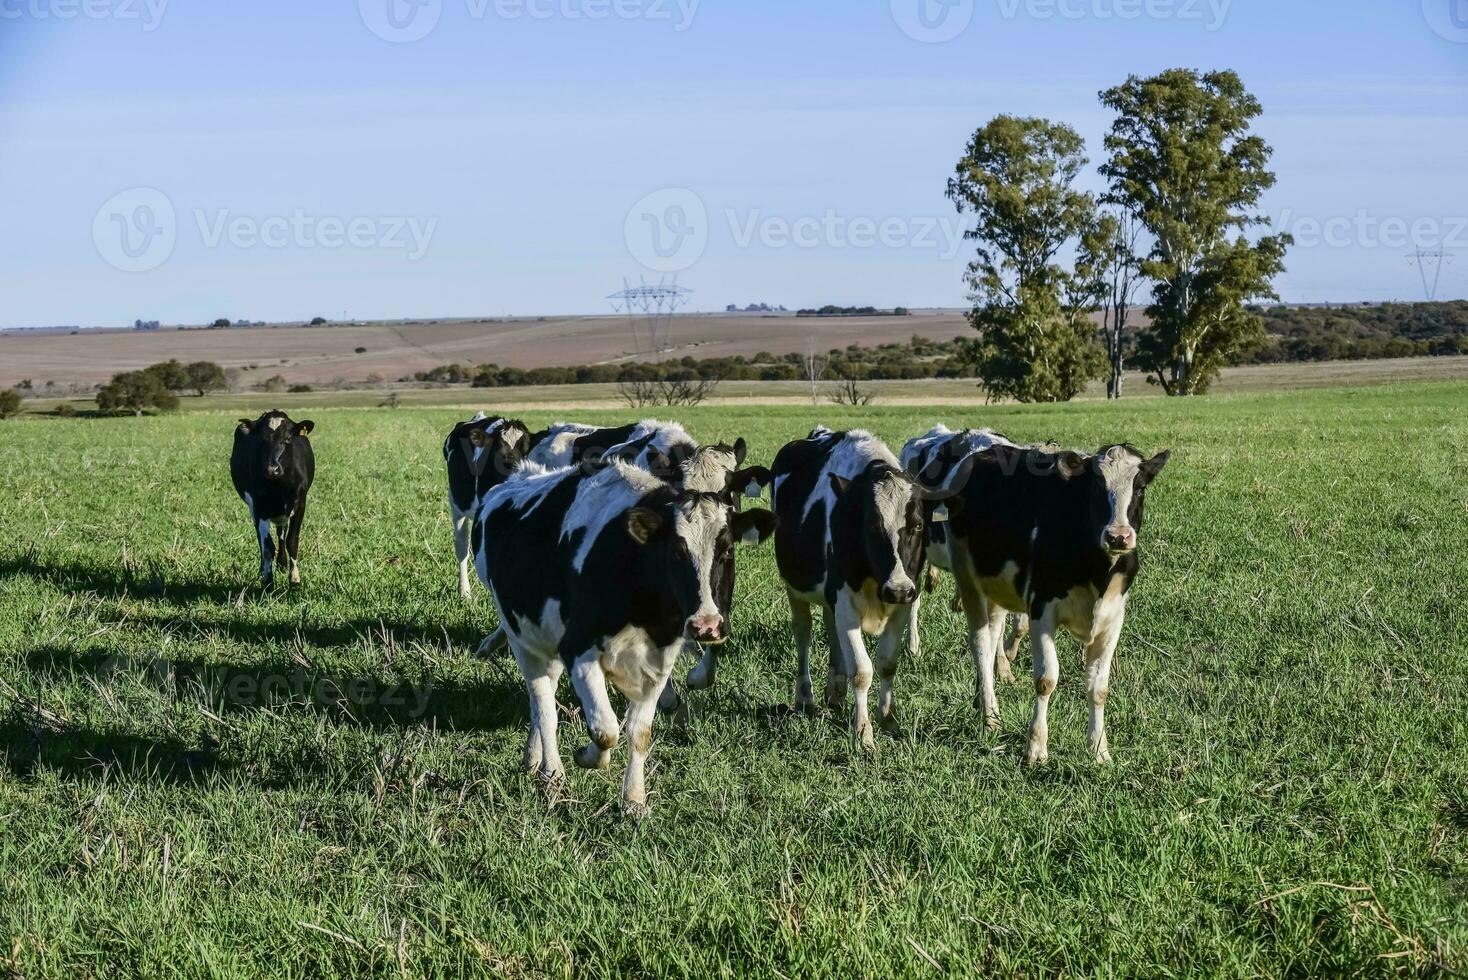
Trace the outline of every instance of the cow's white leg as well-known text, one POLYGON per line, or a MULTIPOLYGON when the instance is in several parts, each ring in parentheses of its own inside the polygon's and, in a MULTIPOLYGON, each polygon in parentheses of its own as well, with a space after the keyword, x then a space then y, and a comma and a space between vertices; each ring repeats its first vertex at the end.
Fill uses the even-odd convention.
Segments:
POLYGON ((596 647, 577 658, 571 669, 572 682, 580 701, 591 740, 574 754, 578 766, 589 769, 605 769, 609 767, 611 751, 619 742, 618 720, 609 700, 605 675, 599 661, 602 652, 596 647))
POLYGON ((649 698, 642 701, 629 701, 626 714, 625 727, 629 746, 628 761, 622 789, 623 810, 630 815, 641 816, 646 812, 645 764, 651 741, 651 728, 657 705, 657 698, 649 698))
POLYGON ((456 555, 458 560, 458 587, 461 597, 468 599, 471 595, 471 590, 469 572, 472 519, 469 515, 454 515, 453 522, 456 555))
POLYGON ((555 695, 562 669, 561 661, 554 655, 548 660, 526 654, 512 644, 515 658, 525 679, 529 698, 530 716, 530 729, 522 763, 527 771, 535 772, 543 781, 551 782, 561 779, 565 773, 559 755, 557 732, 558 712, 555 695))
POLYGON ((790 599, 792 626, 792 632, 797 651, 798 660, 795 705, 796 710, 808 713, 814 711, 813 686, 810 665, 810 651, 812 639, 812 617, 809 604, 791 595, 790 599))
POLYGON ((1105 727, 1104 712, 1109 690, 1109 677, 1113 656, 1121 632, 1123 617, 1118 615, 1109 626, 1089 643, 1085 652, 1085 681, 1090 704, 1088 727, 1088 745, 1095 761, 1099 763, 1107 763, 1111 761, 1105 727))
POLYGON ((701 648, 701 659, 687 675, 686 682, 688 688, 698 690, 707 689, 714 686, 719 657, 719 646, 709 645, 701 648))
POLYGON ((1055 615, 1053 605, 1046 608, 1037 623, 1032 623, 1031 629, 1033 670, 1036 698, 1029 734, 1027 763, 1035 764, 1048 761, 1048 704, 1059 680, 1059 665, 1055 642, 1055 615))
POLYGON ((876 669, 880 679, 878 713, 879 722, 885 726, 895 726, 894 680, 900 656, 902 639, 910 633, 910 625, 916 622, 914 606, 898 606, 891 615, 878 641, 876 657, 876 669))
POLYGON ((854 699, 851 721, 853 740, 869 753, 875 752, 875 743, 868 711, 868 696, 874 668, 866 649, 860 618, 852 604, 848 590, 843 587, 838 597, 834 615, 837 636, 843 653, 845 673, 852 680, 854 699))
POLYGON ((267 587, 273 583, 273 562, 275 547, 271 535, 271 524, 270 520, 256 519, 256 526, 260 552, 260 580, 262 586, 267 587))
POLYGON ((839 638, 833 609, 828 606, 823 606, 823 621, 828 651, 828 668, 825 689, 825 704, 829 710, 840 711, 844 706, 846 696, 847 678, 842 644, 839 638))
POLYGON ((975 670, 974 708, 982 713, 987 727, 992 730, 998 729, 1000 724, 994 678, 994 670, 998 646, 994 640, 993 623, 997 617, 1001 630, 1004 613, 999 607, 988 602, 980 587, 966 571, 954 571, 956 592, 966 619, 968 643, 975 670))

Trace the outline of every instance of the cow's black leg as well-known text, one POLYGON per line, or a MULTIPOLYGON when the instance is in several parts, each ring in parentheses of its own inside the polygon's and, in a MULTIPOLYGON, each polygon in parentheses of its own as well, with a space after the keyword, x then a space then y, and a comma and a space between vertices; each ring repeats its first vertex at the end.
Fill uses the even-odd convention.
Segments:
POLYGON ((290 517, 284 550, 288 553, 290 564, 289 581, 293 584, 299 584, 301 580, 298 563, 299 538, 307 500, 303 493, 298 499, 290 517))
POLYGON ((825 696, 826 706, 833 711, 839 711, 844 708, 847 684, 844 655, 842 652, 836 628, 833 607, 823 606, 823 620, 829 657, 825 696))

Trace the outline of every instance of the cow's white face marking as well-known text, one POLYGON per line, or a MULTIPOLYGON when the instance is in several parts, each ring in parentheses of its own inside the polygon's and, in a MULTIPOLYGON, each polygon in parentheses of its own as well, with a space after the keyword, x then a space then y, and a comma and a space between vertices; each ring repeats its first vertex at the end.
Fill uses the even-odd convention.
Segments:
POLYGON ((713 570, 717 540, 729 519, 724 505, 706 500, 695 500, 681 503, 675 513, 674 530, 688 550, 696 569, 699 604, 693 616, 721 616, 712 590, 713 570))
POLYGON ((683 480, 683 489, 701 492, 723 493, 727 486, 729 478, 737 466, 732 452, 706 447, 698 450, 682 464, 683 480))
POLYGON ((913 486, 905 480, 894 477, 879 480, 875 486, 875 497, 879 520, 883 532, 890 541, 894 556, 897 560, 891 575, 884 585, 891 590, 898 591, 915 587, 901 561, 902 554, 900 536, 906 525, 906 512, 912 498, 913 486))
POLYGON ((284 421, 281 417, 275 416, 270 418, 267 424, 269 429, 274 430, 278 429, 284 421))
POLYGON ((1105 483, 1110 510, 1109 519, 1101 534, 1100 546, 1104 549, 1108 548, 1107 531, 1131 529, 1128 515, 1141 462, 1140 458, 1123 447, 1110 448, 1098 461, 1099 471, 1105 483))

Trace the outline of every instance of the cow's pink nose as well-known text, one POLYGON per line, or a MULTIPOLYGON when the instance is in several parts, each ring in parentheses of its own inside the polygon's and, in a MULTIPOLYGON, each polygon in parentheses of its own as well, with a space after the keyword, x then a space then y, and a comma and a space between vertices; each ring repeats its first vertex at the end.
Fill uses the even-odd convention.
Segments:
POLYGON ((685 625, 685 633, 688 639, 700 642, 714 642, 722 639, 724 622, 722 616, 715 614, 691 616, 685 625))
POLYGON ((1125 551, 1133 549, 1136 544, 1136 533, 1131 527, 1122 527, 1120 528, 1108 528, 1105 534, 1105 542, 1107 547, 1112 550, 1125 551))

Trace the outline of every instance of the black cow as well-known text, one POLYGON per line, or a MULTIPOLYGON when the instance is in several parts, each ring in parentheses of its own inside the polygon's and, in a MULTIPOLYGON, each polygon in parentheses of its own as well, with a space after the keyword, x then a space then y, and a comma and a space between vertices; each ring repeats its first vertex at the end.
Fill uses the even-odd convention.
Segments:
POLYGON ((486 415, 480 412, 472 419, 456 425, 445 440, 443 451, 448 474, 449 498, 458 567, 458 587, 462 598, 471 596, 469 565, 471 559, 470 530, 483 493, 503 482, 519 465, 530 449, 529 429, 518 420, 486 415))
POLYGON ((905 474, 887 445, 861 429, 841 433, 818 427, 805 439, 785 445, 773 464, 773 508, 777 516, 776 559, 790 599, 793 632, 799 659, 796 701, 798 710, 814 709, 809 659, 812 628, 811 605, 819 603, 824 613, 830 657, 825 698, 829 708, 839 710, 844 704, 847 677, 854 681, 853 736, 868 752, 875 747, 866 703, 873 672, 862 634, 879 635, 876 666, 881 676, 879 718, 885 725, 895 722, 892 688, 902 636, 906 633, 924 563, 924 504, 930 494, 905 474))
POLYGON ((737 512, 722 494, 677 490, 644 471, 617 460, 588 474, 580 467, 547 470, 531 462, 486 496, 474 534, 477 572, 490 589, 530 697, 531 726, 524 757, 525 766, 549 781, 564 775, 557 745, 557 683, 563 668, 569 668, 592 740, 574 755, 582 768, 607 768, 620 726, 607 696, 608 679, 629 700, 624 725, 631 748, 621 796, 629 813, 645 812, 644 768, 655 707, 685 642, 720 643, 728 638, 735 569, 733 546, 747 535, 761 540, 773 530, 774 516, 765 510, 737 512))
POLYGON ((259 542, 261 586, 269 587, 273 582, 273 562, 278 550, 288 556, 290 563, 289 580, 293 585, 300 582, 298 556, 300 531, 306 507, 307 496, 315 475, 314 456, 308 435, 315 428, 312 421, 293 422, 283 411, 269 411, 256 420, 240 419, 235 431, 230 467, 234 487, 249 508, 259 542), (273 525, 280 547, 270 538, 273 525))
MULTIPOLYGON (((1040 763, 1048 759, 1048 703, 1060 675, 1054 636, 1062 626, 1083 642, 1086 686, 1090 700, 1089 747, 1098 763, 1110 760, 1103 718, 1112 659, 1124 620, 1128 593, 1138 571, 1137 534, 1142 525, 1146 489, 1171 457, 1167 451, 1148 459, 1130 445, 1110 445, 1093 454, 998 446, 973 456, 957 497, 948 503, 954 578, 971 627, 989 621, 992 606, 1030 615, 1036 702, 1030 727, 1027 762, 1040 763)), ((991 727, 997 723, 991 655, 977 657, 983 705, 991 727)))

